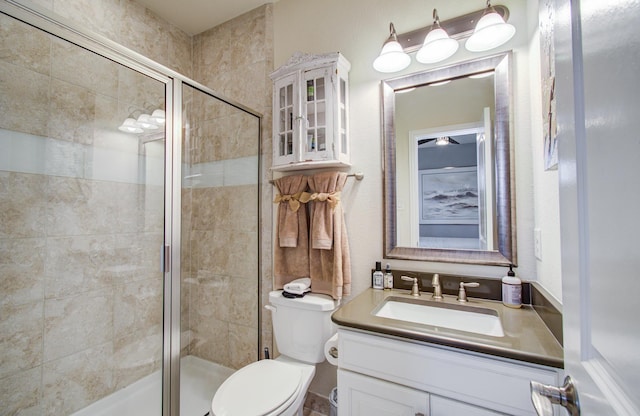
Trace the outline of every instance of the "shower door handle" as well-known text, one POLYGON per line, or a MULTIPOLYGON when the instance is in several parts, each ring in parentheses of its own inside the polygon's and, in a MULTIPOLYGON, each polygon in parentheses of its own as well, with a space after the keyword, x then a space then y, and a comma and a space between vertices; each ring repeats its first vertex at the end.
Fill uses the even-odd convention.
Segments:
POLYGON ((164 246, 161 246, 160 259, 160 271, 163 273, 169 272, 170 268, 171 249, 170 246, 168 246, 162 245, 164 246))

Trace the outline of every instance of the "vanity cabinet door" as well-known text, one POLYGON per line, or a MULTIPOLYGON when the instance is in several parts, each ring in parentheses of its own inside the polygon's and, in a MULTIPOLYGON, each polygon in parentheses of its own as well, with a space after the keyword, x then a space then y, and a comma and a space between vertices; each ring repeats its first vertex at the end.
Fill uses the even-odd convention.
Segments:
POLYGON ((338 374, 338 414, 353 416, 404 416, 429 415, 429 394, 427 393, 388 382, 339 369, 338 374))
POLYGON ((430 400, 431 416, 450 416, 454 415, 477 416, 499 416, 504 414, 484 408, 438 396, 431 395, 430 400))

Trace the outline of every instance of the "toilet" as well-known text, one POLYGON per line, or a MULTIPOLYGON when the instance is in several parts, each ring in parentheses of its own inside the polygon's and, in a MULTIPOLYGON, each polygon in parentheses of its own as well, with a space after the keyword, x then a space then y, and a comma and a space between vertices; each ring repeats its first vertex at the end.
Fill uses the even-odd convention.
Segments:
POLYGON ((282 290, 269 292, 269 305, 264 306, 271 311, 275 342, 281 355, 275 359, 259 360, 236 371, 217 390, 212 400, 211 416, 290 416, 297 415, 301 416, 307 390, 315 373, 315 365, 325 360, 324 344, 336 331, 331 319, 331 314, 339 304, 329 296, 310 293, 301 298, 287 298, 282 295, 282 290))

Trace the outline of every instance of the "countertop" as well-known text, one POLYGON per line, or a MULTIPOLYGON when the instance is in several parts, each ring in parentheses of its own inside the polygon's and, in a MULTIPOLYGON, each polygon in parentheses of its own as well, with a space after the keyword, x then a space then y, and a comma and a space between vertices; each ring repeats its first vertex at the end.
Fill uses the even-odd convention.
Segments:
MULTIPOLYGON (((386 290, 377 290, 369 288, 333 313, 332 321, 339 326, 367 331, 384 335, 398 337, 407 340, 447 346, 480 353, 563 369, 563 348, 530 305, 524 305, 519 309, 506 307, 500 302, 475 298, 470 298, 466 306, 488 308, 496 311, 500 316, 505 336, 496 337, 375 316, 374 312, 387 296, 403 297, 413 299, 407 290, 398 289, 386 290)), ((459 304, 455 296, 445 295, 442 303, 459 304)), ((421 292, 423 300, 431 300, 431 292, 421 292)))

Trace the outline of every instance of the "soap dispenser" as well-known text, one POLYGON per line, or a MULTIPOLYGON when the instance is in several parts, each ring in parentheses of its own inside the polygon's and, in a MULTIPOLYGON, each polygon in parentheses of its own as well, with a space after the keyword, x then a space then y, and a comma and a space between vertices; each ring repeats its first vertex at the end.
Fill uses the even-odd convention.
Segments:
POLYGON ((504 305, 508 307, 515 308, 520 308, 522 305, 522 281, 516 276, 512 269, 513 265, 509 265, 510 269, 507 274, 507 275, 502 278, 502 300, 504 305))

